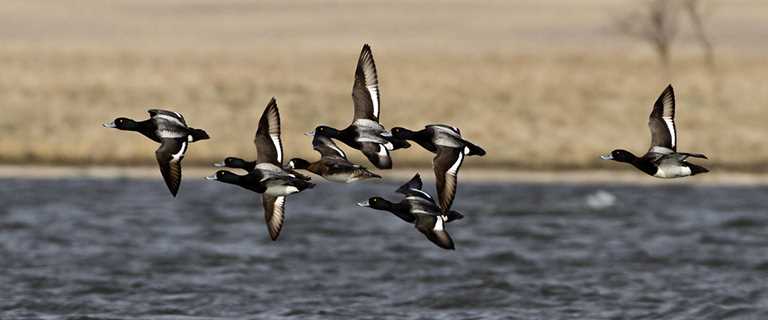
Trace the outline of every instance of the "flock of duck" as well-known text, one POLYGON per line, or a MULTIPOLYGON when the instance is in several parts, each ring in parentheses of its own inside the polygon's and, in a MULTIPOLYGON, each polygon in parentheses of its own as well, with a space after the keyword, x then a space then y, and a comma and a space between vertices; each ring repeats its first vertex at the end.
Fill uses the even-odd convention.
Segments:
MULTIPOLYGON (((454 250, 454 242, 446 230, 445 223, 463 218, 462 214, 451 209, 457 188, 459 170, 466 156, 482 156, 486 154, 484 149, 463 138, 458 128, 442 124, 431 124, 416 132, 398 126, 388 131, 379 122, 381 109, 379 83, 371 48, 366 44, 362 49, 357 64, 352 94, 354 109, 353 122, 343 130, 321 125, 306 134, 313 136, 312 147, 321 157, 313 162, 295 157, 285 163, 281 139, 281 121, 276 99, 271 98, 260 119, 254 139, 258 157, 252 161, 230 156, 213 166, 245 170, 244 176, 227 170, 220 170, 205 179, 236 185, 262 195, 265 219, 271 239, 277 239, 284 224, 286 196, 315 187, 310 178, 296 170, 305 170, 333 182, 347 183, 382 177, 364 167, 350 161, 345 153, 333 140, 341 141, 349 147, 361 151, 377 169, 392 169, 391 152, 398 149, 409 148, 411 140, 434 154, 433 163, 438 201, 422 189, 423 184, 419 173, 395 191, 405 196, 397 203, 375 196, 359 203, 359 206, 390 212, 414 226, 438 247, 454 250)), ((600 158, 631 164, 648 175, 662 178, 677 178, 708 172, 706 168, 687 162, 688 157, 707 159, 703 154, 677 152, 674 91, 670 84, 655 102, 648 123, 651 133, 651 148, 640 158, 626 150, 618 149, 600 158)), ((155 152, 161 173, 170 192, 175 198, 181 183, 181 163, 190 143, 211 138, 204 130, 189 127, 181 113, 151 108, 148 120, 136 121, 122 117, 104 125, 105 127, 138 132, 161 145, 155 152)))

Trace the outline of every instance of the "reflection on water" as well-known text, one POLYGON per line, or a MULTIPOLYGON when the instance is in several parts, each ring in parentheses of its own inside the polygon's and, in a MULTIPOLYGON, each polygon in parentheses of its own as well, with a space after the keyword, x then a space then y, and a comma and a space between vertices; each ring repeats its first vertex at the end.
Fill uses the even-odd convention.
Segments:
POLYGON ((396 184, 376 183, 352 185, 324 184, 288 199, 286 225, 278 242, 269 241, 258 195, 223 184, 186 180, 177 199, 173 200, 160 180, 5 180, 0 185, 0 319, 78 316, 97 318, 187 319, 191 318, 388 319, 768 319, 768 292, 765 285, 768 264, 768 187, 640 186, 516 184, 462 184, 454 207, 467 217, 448 225, 458 249, 452 252, 438 249, 408 224, 387 213, 356 207, 355 203, 375 194, 395 199, 396 184))

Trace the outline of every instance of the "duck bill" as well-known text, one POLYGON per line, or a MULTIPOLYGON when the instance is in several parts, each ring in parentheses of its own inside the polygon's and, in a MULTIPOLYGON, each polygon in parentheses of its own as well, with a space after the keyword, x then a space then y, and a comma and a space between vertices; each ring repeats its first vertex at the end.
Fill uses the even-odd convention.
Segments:
POLYGON ((613 156, 610 154, 606 154, 608 155, 602 155, 599 157, 603 160, 613 160, 613 156))
POLYGON ((315 131, 308 131, 310 132, 306 132, 305 135, 308 136, 313 136, 315 135, 315 131))
POLYGON ((364 201, 357 203, 358 206, 363 207, 370 207, 370 204, 368 200, 364 201))
POLYGON ((213 181, 218 180, 216 174, 211 175, 204 178, 207 180, 209 180, 213 181))
POLYGON ((226 167, 226 165, 224 161, 220 161, 222 162, 216 162, 212 164, 215 167, 221 168, 222 167, 226 167))
POLYGON ((105 123, 104 122, 103 127, 108 128, 116 128, 116 126, 114 122, 107 122, 109 123, 105 123))

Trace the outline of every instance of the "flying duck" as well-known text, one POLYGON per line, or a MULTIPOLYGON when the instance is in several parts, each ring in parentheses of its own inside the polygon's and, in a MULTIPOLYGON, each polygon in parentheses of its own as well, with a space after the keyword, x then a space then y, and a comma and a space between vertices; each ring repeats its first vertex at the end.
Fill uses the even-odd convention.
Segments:
POLYGON ((438 195, 440 206, 445 210, 449 210, 454 199, 457 187, 457 175, 465 156, 477 155, 482 156, 486 154, 485 150, 478 146, 462 138, 459 128, 441 124, 432 124, 419 131, 413 131, 400 127, 391 128, 393 136, 401 139, 414 141, 425 149, 436 154, 433 160, 433 166, 436 179, 436 188, 438 195))
POLYGON ((209 139, 208 135, 204 130, 188 127, 183 116, 178 112, 156 109, 147 110, 151 118, 143 121, 136 121, 123 117, 117 118, 111 122, 103 124, 104 127, 137 132, 156 142, 160 143, 160 147, 156 151, 156 158, 165 182, 172 195, 176 197, 181 181, 181 162, 188 148, 188 144, 196 141, 209 139))
POLYGON ((388 211, 394 214, 401 219, 409 223, 413 223, 417 229, 436 245, 444 249, 454 250, 454 244, 452 239, 445 228, 445 224, 454 220, 462 219, 464 215, 455 211, 449 211, 446 213, 438 206, 430 195, 422 190, 422 181, 418 173, 409 181, 395 191, 402 194, 406 197, 398 203, 394 203, 380 197, 373 197, 357 204, 362 207, 368 207, 379 210, 388 211))
POLYGON ((345 153, 328 137, 321 135, 315 135, 313 139, 313 148, 322 155, 319 160, 311 163, 306 160, 299 158, 293 158, 287 164, 293 169, 304 169, 321 176, 330 181, 345 183, 349 183, 360 180, 372 178, 380 178, 382 177, 367 170, 365 167, 354 164, 349 161, 345 153))
POLYGON ((314 131, 308 133, 308 135, 322 135, 336 139, 351 147, 360 150, 378 169, 392 169, 392 162, 389 152, 400 148, 406 148, 410 146, 406 141, 393 137, 380 123, 380 92, 376 68, 370 47, 366 43, 362 49, 356 69, 352 94, 354 105, 354 115, 353 122, 347 128, 340 130, 323 125, 316 127, 314 131))
POLYGON ((249 190, 262 194, 262 201, 264 208, 265 220, 272 240, 276 240, 280 233, 284 220, 285 196, 314 187, 314 184, 297 177, 282 168, 283 150, 280 135, 280 118, 275 98, 273 97, 265 109, 260 119, 259 124, 254 140, 257 151, 257 159, 253 169, 247 175, 238 175, 226 170, 220 170, 205 179, 237 185, 249 190))
POLYGON ((660 178, 673 178, 684 177, 709 172, 706 168, 685 161, 688 157, 707 159, 705 154, 677 152, 677 141, 676 127, 674 119, 675 113, 675 98, 672 86, 668 85, 656 101, 650 115, 648 124, 651 132, 651 146, 648 152, 639 158, 630 152, 622 149, 613 150, 610 154, 601 156, 605 160, 629 163, 649 175, 660 178))

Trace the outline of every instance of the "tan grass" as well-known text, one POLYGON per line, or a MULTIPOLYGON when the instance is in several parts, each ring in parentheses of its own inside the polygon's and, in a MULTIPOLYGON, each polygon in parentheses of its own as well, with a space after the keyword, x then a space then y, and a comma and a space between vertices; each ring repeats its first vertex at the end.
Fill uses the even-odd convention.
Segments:
MULTIPOLYGON (((466 2, 449 2, 440 9, 406 2, 368 2, 377 12, 361 19, 370 7, 343 1, 333 10, 329 1, 313 7, 312 2, 260 2, 258 6, 236 0, 208 8, 212 1, 196 1, 198 7, 174 1, 116 2, 115 7, 104 7, 101 2, 84 2, 103 17, 85 19, 76 12, 42 10, 42 4, 31 2, 2 7, 0 18, 24 13, 28 19, 17 19, 21 35, 0 48, 0 161, 8 163, 152 164, 155 144, 136 134, 104 129, 100 124, 119 116, 144 119, 148 108, 164 107, 184 113, 190 125, 207 130, 213 139, 193 145, 185 161, 202 165, 229 155, 256 156, 251 141, 260 113, 271 96, 277 96, 282 116, 287 157, 298 156, 316 158, 304 133, 320 123, 344 128, 351 120, 351 89, 354 66, 362 41, 370 40, 380 72, 384 126, 420 127, 428 123, 446 123, 459 126, 466 137, 489 150, 487 158, 467 160, 467 166, 497 166, 529 168, 609 168, 614 165, 598 161, 596 156, 619 146, 641 153, 646 150, 649 139, 646 121, 652 103, 669 80, 674 83, 678 97, 678 120, 681 150, 706 153, 711 157, 710 166, 760 170, 768 160, 768 150, 765 146, 768 98, 766 83, 768 61, 758 43, 750 47, 751 33, 726 43, 728 49, 719 51, 717 80, 708 73, 693 48, 686 45, 674 57, 671 79, 664 79, 652 55, 643 46, 630 44, 603 29, 609 24, 606 14, 621 8, 610 1, 589 0, 582 6, 565 7, 575 13, 559 20, 555 10, 566 1, 541 2, 489 2, 475 7, 466 2), (28 25, 46 20, 50 41, 33 41, 40 35, 28 25), (59 15, 79 17, 64 30, 59 15), (197 40, 212 47, 193 47, 197 40)), ((723 32, 744 30, 754 18, 754 8, 766 8, 757 1, 743 1, 740 8, 741 23, 729 13, 717 19, 732 22, 723 32)), ((428 166, 432 156, 416 148, 395 153, 396 164, 428 166)))

